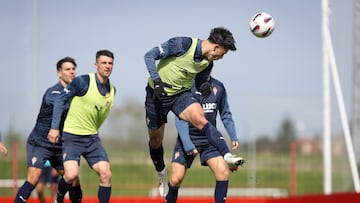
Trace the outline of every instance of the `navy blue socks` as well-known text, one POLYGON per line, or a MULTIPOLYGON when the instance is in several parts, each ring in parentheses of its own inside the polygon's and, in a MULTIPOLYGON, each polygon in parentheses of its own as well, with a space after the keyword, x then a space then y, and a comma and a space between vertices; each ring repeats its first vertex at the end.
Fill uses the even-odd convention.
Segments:
POLYGON ((216 181, 215 192, 214 197, 215 195, 215 203, 224 203, 226 201, 228 186, 228 181, 216 181))
POLYGON ((225 154, 230 152, 224 138, 221 134, 213 125, 208 122, 204 127, 202 130, 202 131, 206 136, 210 144, 214 146, 220 152, 223 157, 225 154))
POLYGON ((169 187, 168 195, 167 193, 165 200, 166 198, 166 203, 176 203, 178 197, 178 193, 179 187, 171 186, 170 182, 168 182, 168 189, 169 187))
POLYGON ((98 198, 100 203, 108 203, 110 199, 111 191, 111 187, 109 187, 99 186, 98 193, 98 198))
POLYGON ((165 164, 163 158, 164 154, 164 150, 162 144, 159 148, 155 149, 151 148, 150 144, 149 142, 149 146, 150 156, 156 169, 156 171, 160 172, 161 171, 165 168, 165 164))
POLYGON ((81 203, 82 199, 82 192, 81 187, 82 186, 78 185, 74 187, 70 187, 69 190, 69 197, 72 203, 81 203))
POLYGON ((57 199, 57 203, 62 203, 64 202, 64 198, 67 191, 68 193, 70 186, 71 188, 71 184, 66 183, 63 177, 61 177, 58 183, 58 188, 57 199))
POLYGON ((15 197, 14 203, 21 203, 26 202, 26 201, 29 197, 31 193, 35 188, 35 186, 30 183, 31 182, 25 181, 24 183, 18 191, 15 197))

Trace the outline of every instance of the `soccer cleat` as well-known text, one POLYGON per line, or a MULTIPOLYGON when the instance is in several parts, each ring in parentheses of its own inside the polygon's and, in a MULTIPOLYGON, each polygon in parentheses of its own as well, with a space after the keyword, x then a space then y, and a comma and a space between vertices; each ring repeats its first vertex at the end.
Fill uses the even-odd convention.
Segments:
POLYGON ((242 157, 236 157, 236 155, 233 155, 229 153, 225 155, 224 158, 226 162, 227 162, 229 166, 239 166, 243 165, 245 161, 244 160, 242 157))
POLYGON ((167 168, 165 167, 162 171, 158 172, 157 171, 158 183, 159 195, 163 197, 167 196, 166 195, 167 188, 166 190, 167 184, 166 178, 167 176, 167 168))

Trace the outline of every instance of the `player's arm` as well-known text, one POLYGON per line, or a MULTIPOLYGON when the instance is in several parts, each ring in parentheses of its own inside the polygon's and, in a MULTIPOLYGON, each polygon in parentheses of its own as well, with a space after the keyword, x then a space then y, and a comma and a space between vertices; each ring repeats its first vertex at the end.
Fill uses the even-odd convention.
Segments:
POLYGON ((174 37, 163 43, 158 46, 155 47, 145 53, 144 58, 147 69, 150 75, 153 80, 159 79, 160 77, 157 71, 156 61, 160 59, 169 58, 167 57, 176 56, 180 56, 184 54, 190 47, 192 42, 192 39, 187 37, 174 37))
POLYGON ((81 76, 77 77, 70 83, 68 85, 55 100, 54 103, 52 119, 51 128, 49 132, 48 137, 49 141, 53 143, 57 142, 59 137, 59 132, 61 121, 62 116, 65 109, 66 104, 75 96, 81 96, 85 94, 88 88, 89 84, 89 76, 87 75, 83 75, 85 76, 81 76))
POLYGON ((1 152, 5 155, 3 156, 7 156, 8 151, 5 145, 4 145, 1 132, 0 133, 0 152, 1 152))
POLYGON ((3 156, 7 156, 8 152, 6 147, 2 141, 0 141, 0 152, 1 152, 5 155, 3 156))
POLYGON ((181 120, 177 117, 175 117, 175 124, 180 138, 183 144, 184 149, 187 154, 189 154, 193 153, 196 148, 194 144, 192 142, 190 138, 189 131, 189 126, 187 121, 181 120))
POLYGON ((232 142, 232 149, 237 149, 239 146, 238 140, 236 132, 235 123, 232 117, 232 112, 231 114, 230 108, 227 97, 227 93, 225 87, 221 84, 222 89, 221 87, 222 92, 221 96, 219 96, 218 108, 220 115, 220 117, 225 128, 232 142))

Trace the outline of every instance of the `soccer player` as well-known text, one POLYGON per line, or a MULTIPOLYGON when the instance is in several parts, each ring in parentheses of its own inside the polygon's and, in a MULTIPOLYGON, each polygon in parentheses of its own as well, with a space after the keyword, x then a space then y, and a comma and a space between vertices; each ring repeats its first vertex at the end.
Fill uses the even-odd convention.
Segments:
MULTIPOLYGON (((62 175, 64 172, 62 154, 62 142, 51 143, 47 138, 51 125, 53 111, 54 101, 69 83, 75 78, 77 65, 74 59, 70 57, 65 57, 57 62, 56 68, 59 79, 58 83, 47 89, 43 96, 39 113, 34 127, 27 140, 27 177, 25 182, 19 189, 15 197, 14 203, 21 203, 26 202, 32 192, 35 188, 38 182, 45 164, 46 160, 49 160, 52 166, 62 175)), ((78 178, 71 187, 69 195, 72 202, 81 202, 82 196, 82 192, 78 178)), ((61 124, 65 118, 66 111, 60 112, 60 116, 59 118, 61 124)), ((60 130, 62 130, 62 123, 60 126, 60 130)))
POLYGON ((6 147, 4 143, 3 142, 2 135, 0 131, 0 152, 1 152, 5 155, 3 156, 7 156, 7 154, 8 152, 6 147))
MULTIPOLYGON (((174 148, 174 153, 172 159, 172 169, 170 181, 168 183, 169 190, 166 196, 166 203, 175 203, 178 196, 178 191, 187 171, 191 166, 196 155, 187 154, 190 150, 186 151, 184 146, 189 144, 189 140, 183 139, 190 136, 191 141, 195 146, 200 155, 201 164, 210 168, 214 175, 216 180, 214 196, 215 203, 224 203, 227 195, 228 184, 229 176, 229 166, 216 148, 212 145, 210 145, 206 137, 203 133, 193 126, 184 121, 180 120, 176 118, 176 124, 179 134, 177 141, 174 148)), ((218 112, 220 113, 220 117, 225 128, 232 142, 232 149, 238 149, 239 145, 234 123, 227 99, 227 94, 223 83, 210 76, 209 77, 209 82, 211 86, 211 95, 207 98, 203 98, 199 92, 198 93, 194 87, 192 89, 193 96, 199 101, 200 101, 206 117, 209 122, 216 126, 216 120, 218 112)), ((230 168, 231 172, 237 170, 238 165, 234 165, 230 168)), ((243 160, 238 164, 241 165, 245 162, 243 160)))
POLYGON ((57 193, 58 187, 58 181, 59 175, 55 169, 53 168, 52 167, 49 161, 47 160, 44 167, 38 183, 35 189, 37 193, 38 198, 40 203, 46 203, 45 193, 44 190, 48 183, 49 185, 49 187, 52 201, 50 202, 55 202, 56 200, 57 193))
POLYGON ((111 193, 111 173, 109 160, 106 151, 101 142, 98 132, 98 130, 108 115, 113 105, 115 92, 115 88, 110 82, 109 78, 112 72, 114 60, 114 54, 108 50, 101 50, 96 53, 96 59, 95 63, 96 73, 90 73, 75 78, 61 93, 54 106, 54 113, 50 131, 48 136, 51 143, 56 143, 59 139, 59 130, 61 114, 67 102, 71 101, 67 116, 64 123, 64 128, 62 133, 64 166, 65 174, 59 181, 58 190, 57 203, 62 203, 64 200, 64 196, 73 182, 79 176, 79 171, 80 157, 83 156, 86 160, 89 166, 98 174, 100 182, 98 192, 98 198, 100 203, 105 203, 109 202, 111 193))
POLYGON ((146 116, 149 138, 149 147, 150 155, 157 172, 159 189, 160 196, 164 196, 166 175, 167 171, 163 158, 163 148, 162 143, 164 135, 164 129, 168 112, 173 111, 177 117, 190 123, 198 129, 204 132, 210 143, 216 147, 224 157, 229 164, 237 164, 241 162, 242 158, 236 157, 230 153, 225 141, 222 137, 221 133, 205 118, 204 113, 198 101, 192 97, 191 92, 192 80, 195 78, 196 87, 206 99, 210 93, 210 85, 206 80, 213 66, 213 61, 221 59, 229 50, 236 51, 235 42, 231 32, 222 27, 211 29, 208 39, 204 40, 188 37, 174 37, 147 52, 144 57, 147 68, 150 75, 146 89, 146 97, 145 104, 146 116), (157 65, 156 60, 160 60, 157 65))

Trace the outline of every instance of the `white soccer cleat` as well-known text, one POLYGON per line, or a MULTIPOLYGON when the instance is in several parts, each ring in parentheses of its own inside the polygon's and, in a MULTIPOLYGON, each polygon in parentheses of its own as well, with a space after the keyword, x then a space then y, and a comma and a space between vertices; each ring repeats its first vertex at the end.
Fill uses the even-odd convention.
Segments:
POLYGON ((244 160, 242 157, 236 157, 236 155, 233 155, 229 153, 228 153, 226 154, 225 154, 224 158, 226 162, 227 162, 229 166, 239 166, 243 165, 245 161, 244 160))
POLYGON ((167 168, 165 167, 162 171, 158 172, 157 173, 158 181, 158 185, 159 195, 163 197, 167 196, 166 195, 167 187, 167 168))

